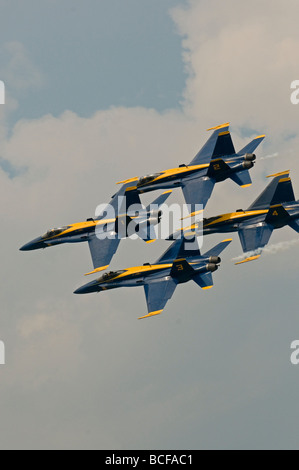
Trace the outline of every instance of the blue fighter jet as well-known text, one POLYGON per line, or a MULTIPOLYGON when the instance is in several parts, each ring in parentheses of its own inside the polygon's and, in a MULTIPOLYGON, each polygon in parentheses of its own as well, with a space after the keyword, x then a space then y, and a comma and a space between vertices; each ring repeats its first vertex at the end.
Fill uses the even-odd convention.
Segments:
POLYGON ((231 240, 226 240, 222 242, 202 255, 198 246, 197 238, 193 236, 190 238, 182 238, 175 241, 165 253, 153 264, 146 263, 142 266, 134 267, 118 271, 105 273, 98 279, 91 282, 76 290, 74 294, 86 294, 99 292, 122 287, 130 287, 143 286, 144 288, 148 310, 148 314, 139 318, 140 319, 147 318, 161 314, 166 304, 173 294, 178 284, 185 283, 192 280, 203 289, 210 289, 213 285, 212 273, 217 270, 221 261, 219 256, 226 247, 230 244, 231 240))
POLYGON ((264 139, 265 135, 258 136, 241 150, 236 153, 229 129, 229 122, 220 126, 209 129, 214 131, 209 139, 188 166, 184 163, 177 168, 171 169, 139 178, 134 178, 118 183, 121 184, 129 182, 135 184, 139 192, 143 193, 159 189, 172 189, 177 187, 181 187, 187 204, 189 205, 191 214, 197 212, 196 207, 201 204, 205 207, 212 193, 214 187, 216 183, 221 182, 229 178, 242 187, 250 186, 252 183, 249 171, 254 165, 256 156, 253 152, 264 139))
POLYGON ((94 267, 94 271, 87 274, 92 274, 107 269, 118 247, 121 240, 135 233, 143 240, 148 243, 155 241, 155 235, 154 226, 160 223, 162 215, 161 207, 170 195, 172 191, 167 191, 157 198, 152 204, 147 207, 142 206, 138 192, 130 183, 126 183, 122 187, 112 198, 110 204, 106 206, 96 218, 87 219, 87 221, 49 230, 42 236, 37 238, 20 248, 21 251, 30 251, 49 247, 66 243, 88 242, 94 267))
MULTIPOLYGON (((289 170, 281 173, 270 175, 269 178, 274 178, 262 193, 247 210, 240 209, 235 212, 224 214, 214 217, 203 219, 203 228, 197 224, 187 227, 183 230, 185 235, 194 233, 205 235, 219 233, 227 233, 238 232, 243 250, 247 255, 247 258, 235 264, 242 264, 249 261, 253 261, 260 258, 263 248, 267 245, 274 230, 289 226, 299 234, 299 201, 295 200, 292 182, 289 174, 289 170)), ((178 231, 168 238, 172 240, 182 236, 178 231)))

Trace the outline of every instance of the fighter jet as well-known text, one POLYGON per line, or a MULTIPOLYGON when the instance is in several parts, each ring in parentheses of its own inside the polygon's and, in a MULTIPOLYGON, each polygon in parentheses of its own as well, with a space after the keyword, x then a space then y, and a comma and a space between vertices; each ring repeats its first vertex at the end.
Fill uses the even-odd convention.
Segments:
POLYGON ((173 294, 178 284, 185 283, 192 280, 203 289, 210 289, 213 285, 212 273, 217 270, 222 260, 218 257, 224 249, 230 244, 231 240, 225 240, 207 252, 202 256, 198 246, 197 238, 193 236, 190 238, 182 238, 175 241, 165 253, 153 264, 146 263, 142 266, 134 267, 119 271, 110 272, 76 290, 74 294, 83 294, 94 293, 122 287, 130 287, 143 286, 144 288, 148 310, 148 314, 139 318, 140 319, 147 318, 161 314, 166 304, 173 294))
MULTIPOLYGON (((268 176, 274 178, 262 193, 247 210, 240 209, 235 212, 209 218, 203 220, 203 235, 218 233, 225 233, 238 232, 244 254, 245 253, 250 255, 236 264, 241 264, 259 259, 263 248, 267 245, 274 230, 289 226, 299 234, 299 202, 295 198, 291 179, 288 171, 268 176)), ((194 224, 184 229, 185 236, 194 232, 200 233, 199 224, 194 224)), ((168 238, 171 240, 179 237, 179 232, 168 238)))
POLYGON ((191 213, 196 212, 196 205, 202 204, 205 207, 212 193, 215 183, 231 178, 234 182, 242 187, 250 186, 252 183, 249 171, 254 165, 257 156, 253 153, 258 146, 264 139, 265 135, 258 136, 251 142, 238 152, 236 153, 231 137, 229 129, 229 123, 228 123, 209 129, 214 131, 211 136, 189 165, 182 164, 177 168, 171 169, 139 178, 134 178, 118 183, 123 184, 128 182, 135 183, 139 192, 143 193, 159 189, 165 189, 181 187, 187 204, 190 205, 191 213))
POLYGON ((118 247, 121 240, 135 233, 143 240, 148 243, 155 241, 155 235, 154 226, 160 223, 162 215, 161 207, 170 195, 172 191, 167 191, 157 198, 150 206, 146 207, 142 206, 138 192, 131 184, 127 183, 113 196, 110 204, 106 206, 96 218, 87 219, 87 221, 49 230, 43 235, 24 245, 20 250, 23 251, 30 251, 49 247, 66 243, 88 242, 94 267, 94 270, 90 274, 107 269, 118 247), (130 226, 130 233, 127 231, 130 226))

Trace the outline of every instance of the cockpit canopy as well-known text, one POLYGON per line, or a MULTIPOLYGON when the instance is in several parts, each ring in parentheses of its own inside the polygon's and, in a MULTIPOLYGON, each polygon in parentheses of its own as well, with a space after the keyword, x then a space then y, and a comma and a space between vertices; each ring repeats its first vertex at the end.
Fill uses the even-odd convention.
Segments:
POLYGON ((43 239, 53 238, 52 237, 56 236, 70 228, 70 226, 63 226, 65 227, 51 229, 46 232, 47 233, 42 236, 43 239))
POLYGON ((161 173, 155 173, 157 174, 153 174, 145 176, 140 178, 137 184, 137 188, 138 187, 147 183, 149 183, 161 175, 161 173))
POLYGON ((124 270, 120 270, 118 271, 111 271, 102 275, 102 277, 98 280, 102 281, 106 281, 111 280, 113 279, 119 275, 124 273, 126 271, 124 270))

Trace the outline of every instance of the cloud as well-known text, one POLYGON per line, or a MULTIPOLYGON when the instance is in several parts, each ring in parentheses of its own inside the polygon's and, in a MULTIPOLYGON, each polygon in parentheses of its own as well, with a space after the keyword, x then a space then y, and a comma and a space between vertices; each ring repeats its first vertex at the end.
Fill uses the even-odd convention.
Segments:
POLYGON ((4 82, 8 85, 9 89, 14 93, 27 90, 40 88, 44 83, 45 78, 37 66, 33 62, 28 52, 23 44, 18 41, 12 41, 6 43, 1 46, 0 51, 1 64, 0 69, 0 75, 4 82))
POLYGON ((190 115, 200 119, 209 125, 215 123, 215 118, 222 122, 230 120, 239 126, 247 127, 265 132, 277 133, 280 139, 290 133, 297 133, 298 109, 290 103, 290 83, 298 77, 298 68, 294 59, 297 55, 299 36, 297 21, 299 10, 298 2, 291 0, 287 6, 280 0, 272 1, 269 12, 270 3, 266 1, 262 2, 255 0, 246 5, 236 0, 230 0, 224 3, 216 0, 199 2, 190 0, 188 8, 178 8, 173 11, 173 16, 183 37, 184 58, 189 75, 185 92, 186 110, 190 115))
MULTIPOLYGON (((35 253, 18 253, 19 246, 50 228, 91 217, 98 204, 108 201, 115 190, 116 181, 189 162, 207 138, 204 128, 231 120, 237 146, 242 146, 256 132, 268 131, 270 143, 258 150, 258 156, 279 153, 279 158, 258 162, 253 172, 254 186, 245 192, 230 182, 218 184, 208 209, 210 215, 250 203, 265 185, 264 176, 287 165, 293 166, 294 180, 298 179, 296 152, 298 138, 295 116, 299 111, 289 103, 289 84, 297 73, 292 58, 298 34, 295 28, 297 3, 291 1, 288 9, 279 2, 271 2, 271 16, 268 2, 254 2, 248 6, 235 1, 221 2, 190 2, 186 9, 176 9, 173 14, 183 39, 185 60, 189 73, 182 111, 158 112, 152 109, 114 107, 84 119, 69 110, 57 117, 50 115, 34 120, 21 120, 3 137, 1 157, 17 168, 28 169, 11 180, 5 171, 0 171, 0 193, 2 225, 1 262, 1 338, 6 344, 7 366, 2 370, 0 412, 6 429, 0 428, 1 448, 205 448, 270 446, 277 441, 282 448, 292 444, 292 431, 284 420, 269 433, 269 423, 285 398, 294 415, 287 385, 294 384, 289 366, 288 347, 298 330, 296 288, 299 260, 291 250, 261 260, 257 269, 253 262, 240 271, 229 262, 239 246, 237 241, 224 253, 222 267, 215 275, 215 288, 207 294, 191 283, 179 287, 162 317, 140 323, 135 319, 146 312, 143 289, 127 289, 91 296, 73 296, 72 291, 84 282, 83 273, 89 271, 91 260, 86 246, 63 246, 35 253), (286 267, 281 277, 279 258, 286 267)), ((11 54, 7 75, 19 92, 41 84, 42 80, 23 47, 14 43, 5 50, 11 54)), ((155 260, 166 247, 161 241, 146 248, 141 241, 123 241, 111 269, 155 260)), ((220 240, 217 235, 204 241, 209 247, 220 240)), ((151 201, 157 195, 149 194, 145 199, 151 201)), ((283 236, 275 234, 274 243, 283 236)))

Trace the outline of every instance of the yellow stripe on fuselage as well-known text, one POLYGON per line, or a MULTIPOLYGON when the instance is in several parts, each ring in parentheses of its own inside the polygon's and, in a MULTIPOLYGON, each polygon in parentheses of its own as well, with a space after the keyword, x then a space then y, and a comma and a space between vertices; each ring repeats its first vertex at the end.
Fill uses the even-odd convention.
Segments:
POLYGON ((81 231, 88 228, 94 228, 99 225, 104 225, 108 223, 113 223, 117 219, 105 219, 101 220, 91 221, 77 223, 69 225, 69 228, 62 232, 52 237, 47 238, 44 240, 51 240, 56 238, 60 238, 61 236, 68 235, 74 235, 77 231, 81 231))
POLYGON ((185 174, 186 173, 191 173, 199 171, 207 168, 211 165, 209 164, 204 164, 200 165, 196 165, 177 168, 169 169, 162 172, 161 171, 162 174, 157 177, 157 178, 150 182, 148 183, 150 184, 154 183, 154 182, 162 180, 169 177, 180 176, 185 174))
POLYGON ((204 227, 208 227, 214 225, 224 222, 231 221, 235 221, 236 219, 240 219, 258 216, 260 215, 267 214, 269 210, 258 210, 254 211, 248 211, 232 213, 225 214, 220 216, 215 220, 211 221, 213 222, 208 222, 204 223, 204 227))
MULTIPOLYGON (((121 280, 136 274, 140 274, 141 275, 169 268, 173 267, 172 266, 172 264, 160 264, 162 265, 157 265, 143 266, 133 267, 126 269, 124 273, 122 273, 117 276, 112 278, 111 281, 113 282, 116 280, 121 280)), ((107 281, 102 281, 105 282, 109 282, 109 280, 107 281)))
MULTIPOLYGON (((210 162, 206 164, 198 165, 187 166, 176 168, 170 169, 160 172, 159 176, 145 184, 140 186, 140 188, 151 185, 156 182, 160 182, 164 180, 164 179, 171 178, 182 176, 187 173, 193 173, 207 168, 210 166, 210 162)), ((118 183, 116 184, 123 184, 131 182, 135 182, 139 180, 139 178, 133 178, 131 179, 125 180, 118 183)))

